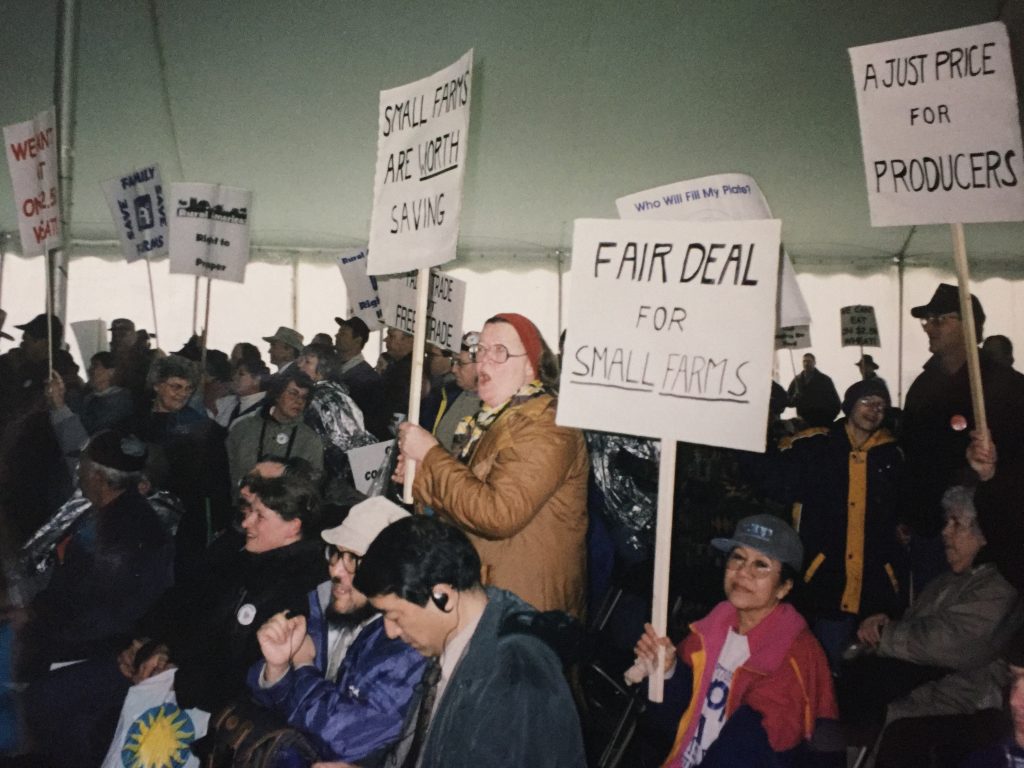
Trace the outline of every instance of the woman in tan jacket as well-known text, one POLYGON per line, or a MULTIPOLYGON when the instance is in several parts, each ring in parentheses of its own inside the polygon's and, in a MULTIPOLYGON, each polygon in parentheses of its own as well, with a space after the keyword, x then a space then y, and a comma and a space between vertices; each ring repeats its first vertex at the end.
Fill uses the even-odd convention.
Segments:
POLYGON ((394 479, 403 480, 405 460, 417 461, 413 498, 466 532, 481 556, 484 583, 510 590, 540 610, 562 610, 581 618, 585 606, 587 453, 581 431, 555 425, 556 399, 552 393, 557 377, 557 362, 532 322, 520 315, 506 312, 487 320, 475 351, 479 374, 478 393, 484 404, 479 413, 459 424, 452 455, 445 451, 427 430, 406 422, 399 429, 400 458, 394 479))

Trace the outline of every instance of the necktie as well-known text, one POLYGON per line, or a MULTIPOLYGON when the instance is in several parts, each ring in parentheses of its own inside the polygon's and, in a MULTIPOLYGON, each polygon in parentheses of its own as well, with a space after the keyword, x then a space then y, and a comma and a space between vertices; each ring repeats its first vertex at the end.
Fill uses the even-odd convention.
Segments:
POLYGON ((441 673, 439 658, 435 657, 430 660, 419 685, 422 689, 422 696, 419 704, 414 734, 411 746, 402 765, 402 768, 413 768, 417 764, 430 723, 439 680, 441 673))
POLYGON ((240 414, 241 410, 241 401, 239 400, 236 404, 231 413, 228 422, 229 426, 235 420, 237 419, 240 414))

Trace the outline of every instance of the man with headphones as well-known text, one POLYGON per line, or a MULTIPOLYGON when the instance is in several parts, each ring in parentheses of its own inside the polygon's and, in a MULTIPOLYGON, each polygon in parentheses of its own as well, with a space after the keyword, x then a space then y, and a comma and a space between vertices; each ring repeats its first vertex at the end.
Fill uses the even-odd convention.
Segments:
POLYGON ((331 579, 309 594, 309 618, 277 613, 259 629, 257 635, 264 658, 250 669, 247 682, 256 702, 285 716, 291 726, 309 735, 324 760, 374 764, 399 737, 415 690, 427 661, 404 643, 387 635, 379 613, 353 585, 353 578, 369 545, 386 525, 409 514, 395 504, 378 495, 354 505, 341 525, 322 532, 331 579))
POLYGON ((353 583, 383 615, 384 630, 391 638, 399 638, 431 660, 401 735, 384 764, 390 766, 437 768, 584 767, 585 759, 579 721, 558 655, 550 643, 570 629, 570 618, 558 612, 539 613, 511 592, 480 585, 481 560, 464 532, 433 517, 404 518, 385 528, 368 548, 353 583))

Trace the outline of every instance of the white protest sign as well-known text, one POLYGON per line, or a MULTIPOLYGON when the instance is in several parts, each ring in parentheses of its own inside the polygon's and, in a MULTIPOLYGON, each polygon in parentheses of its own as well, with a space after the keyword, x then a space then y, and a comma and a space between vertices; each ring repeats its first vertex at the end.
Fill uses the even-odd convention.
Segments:
POLYGON ((1024 171, 1017 99, 1006 28, 1000 21, 970 27, 849 49, 858 106, 871 224, 877 226, 1024 220, 1024 171))
POLYGON ((53 107, 36 115, 34 119, 4 127, 4 137, 7 158, 17 210, 23 256, 43 255, 50 249, 61 247, 59 179, 54 111, 53 107))
POLYGON ((454 64, 422 80, 381 92, 377 160, 369 242, 369 275, 400 273, 441 264, 455 258, 462 200, 462 190, 467 152, 473 53, 472 49, 454 64))
POLYGON ((249 215, 252 193, 247 190, 215 184, 197 183, 175 183, 171 185, 170 206, 174 210, 170 224, 170 273, 190 274, 235 282, 244 282, 245 271, 249 256, 249 215))
POLYGON ((156 256, 167 254, 169 237, 164 192, 158 165, 154 164, 105 181, 101 185, 108 203, 121 244, 122 251, 128 263, 144 258, 148 255, 156 256))
POLYGON ((841 346, 880 347, 879 334, 873 306, 865 305, 854 305, 840 308, 841 332, 841 346))
POLYGON ((800 325, 798 326, 791 326, 781 327, 776 330, 775 339, 775 349, 798 349, 809 348, 811 345, 810 328, 806 325, 800 325))
MULTIPOLYGON (((766 199, 753 178, 744 174, 728 173, 677 182, 618 198, 615 203, 622 219, 648 219, 690 221, 712 221, 770 219, 772 215, 766 199)), ((779 309, 778 322, 780 326, 810 325, 810 313, 797 283, 794 269, 788 256, 783 249, 779 294, 779 309)))
POLYGON ((96 353, 109 350, 107 323, 101 319, 90 319, 92 320, 75 321, 71 322, 70 326, 77 343, 79 351, 84 367, 88 367, 91 359, 96 353))
POLYGON ((563 425, 763 452, 774 354, 773 343, 781 225, 778 220, 692 222, 576 220, 570 281, 572 298, 562 370, 557 422, 563 425))
POLYGON ((372 484, 379 472, 389 451, 394 446, 394 439, 349 450, 347 454, 352 472, 354 485, 357 491, 364 494, 368 494, 372 484))
POLYGON ((367 274, 367 253, 365 248, 341 253, 336 260, 346 286, 348 301, 348 318, 360 317, 371 331, 384 323, 377 287, 377 279, 367 274))
MULTIPOLYGON (((439 270, 432 270, 427 309, 428 321, 426 332, 426 342, 456 352, 460 351, 466 288, 465 282, 439 270)), ((417 277, 413 274, 406 276, 377 281, 385 324, 410 334, 414 333, 416 322, 415 301, 416 297, 417 277)))

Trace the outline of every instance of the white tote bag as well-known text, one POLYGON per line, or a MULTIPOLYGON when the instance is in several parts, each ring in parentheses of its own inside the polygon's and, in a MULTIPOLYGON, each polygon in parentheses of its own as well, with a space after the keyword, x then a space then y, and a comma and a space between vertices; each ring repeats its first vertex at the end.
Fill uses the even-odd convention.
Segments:
POLYGON ((202 710, 194 709, 183 710, 177 706, 173 685, 176 669, 172 668, 129 688, 113 739, 101 768, 199 768, 199 761, 192 754, 189 748, 191 743, 206 734, 210 714, 202 710))

